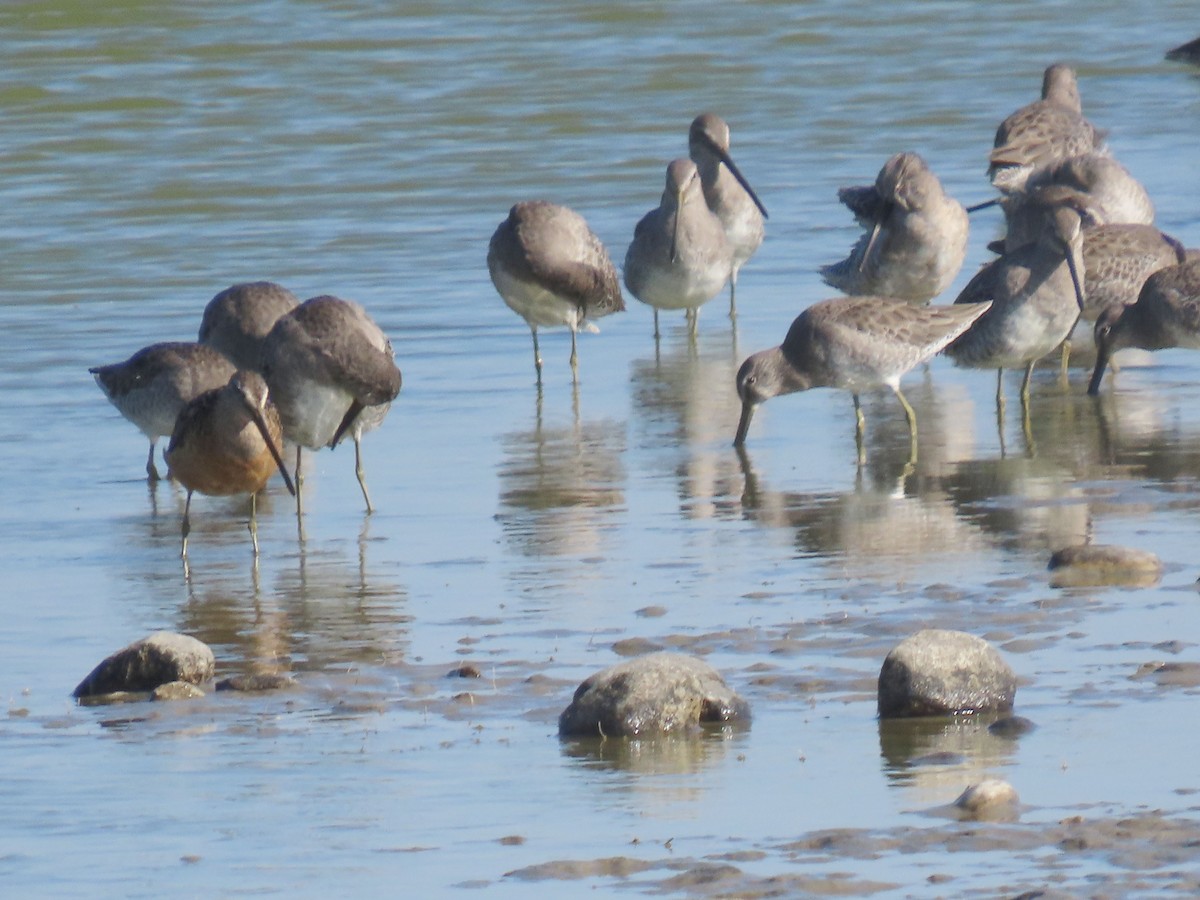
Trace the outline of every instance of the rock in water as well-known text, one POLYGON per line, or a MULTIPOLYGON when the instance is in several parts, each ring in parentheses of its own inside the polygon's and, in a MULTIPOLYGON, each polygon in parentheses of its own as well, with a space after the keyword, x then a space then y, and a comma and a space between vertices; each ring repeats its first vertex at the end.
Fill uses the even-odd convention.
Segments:
POLYGON ((215 670, 215 662, 212 650, 203 642, 185 635, 168 632, 157 632, 114 653, 98 665, 74 690, 73 697, 80 698, 122 691, 133 692, 147 692, 167 683, 178 681, 199 684, 212 678, 215 670))
POLYGON ((215 685, 215 690, 219 692, 231 691, 238 692, 261 692, 278 690, 293 687, 296 683, 294 678, 285 673, 252 673, 241 675, 235 675, 220 681, 215 685))
POLYGON ((881 718, 925 716, 1012 710, 1017 680, 1012 670, 993 647, 981 638, 962 632, 928 628, 907 638, 889 652, 882 666, 878 681, 878 711, 881 718))
POLYGON ((623 662, 590 676, 578 688, 570 705, 559 717, 559 734, 564 737, 639 737, 690 731, 707 722, 749 722, 749 704, 728 687, 718 672, 702 660, 675 653, 660 652, 645 655, 623 662))
POLYGON ((1152 552, 1114 545, 1080 545, 1061 549, 1052 554, 1049 565, 1052 586, 1154 586, 1162 576, 1162 564, 1158 556, 1152 552))
POLYGON ((1007 782, 997 779, 986 779, 970 786, 953 802, 962 817, 971 820, 994 821, 1011 821, 1017 817, 1019 798, 1015 789, 1007 782))

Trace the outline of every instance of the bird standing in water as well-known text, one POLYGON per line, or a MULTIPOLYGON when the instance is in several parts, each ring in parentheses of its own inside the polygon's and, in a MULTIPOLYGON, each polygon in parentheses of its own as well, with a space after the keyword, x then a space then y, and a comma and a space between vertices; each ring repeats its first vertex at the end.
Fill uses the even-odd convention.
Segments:
POLYGON ((296 492, 283 461, 281 452, 282 430, 277 410, 270 401, 267 384, 259 374, 249 371, 237 371, 224 386, 201 394, 188 403, 180 413, 165 455, 171 475, 188 490, 182 525, 181 557, 186 560, 190 527, 190 505, 193 492, 221 496, 249 493, 251 500, 249 527, 256 560, 259 552, 256 517, 256 496, 278 468, 290 493, 296 492))
POLYGON ((658 207, 648 212, 638 223, 624 262, 624 282, 634 296, 654 309, 655 338, 659 336, 658 309, 683 309, 687 311, 690 333, 695 334, 699 307, 720 292, 731 275, 733 256, 721 221, 707 206, 697 165, 689 159, 681 158, 670 163, 667 169, 666 186, 658 207))
POLYGON ((852 392, 856 416, 856 442, 860 464, 865 458, 864 444, 865 422, 858 395, 866 389, 887 385, 903 407, 910 430, 910 462, 916 461, 917 427, 915 412, 898 387, 901 376, 934 356, 984 314, 990 303, 969 308, 950 306, 916 306, 899 299, 868 296, 851 296, 826 300, 809 307, 795 319, 781 345, 747 357, 737 375, 736 387, 743 406, 734 441, 735 447, 744 444, 755 408, 772 397, 818 387, 834 387, 852 392))
POLYGON ((757 250, 764 238, 767 210, 730 155, 730 130, 726 122, 714 113, 704 113, 694 119, 689 129, 689 156, 698 168, 707 205, 722 223, 732 256, 730 275, 730 318, 736 318, 736 284, 740 268, 757 250))
POLYGON ((568 208, 544 201, 529 201, 516 204, 491 237, 487 258, 488 268, 495 287, 507 305, 524 318, 532 333, 537 381, 541 384, 542 362, 538 344, 538 327, 567 326, 571 331, 571 365, 573 377, 578 375, 577 331, 599 332, 591 320, 625 310, 618 273, 600 239, 593 233, 582 216, 568 208))
POLYGON ((1194 257, 1180 264, 1160 269, 1147 279, 1135 303, 1127 306, 1112 305, 1101 314, 1094 325, 1097 359, 1087 392, 1093 396, 1098 393, 1105 369, 1113 353, 1125 347, 1136 347, 1150 351, 1175 347, 1200 349, 1200 257, 1194 257))
POLYGON ((373 509, 365 482, 361 453, 362 434, 380 425, 401 388, 401 374, 395 362, 391 342, 359 304, 324 294, 310 299, 279 318, 263 343, 262 370, 282 422, 285 438, 296 445, 297 512, 302 513, 301 448, 335 447, 348 432, 355 443, 355 471, 369 514, 373 509))
POLYGON ((125 361, 88 369, 112 404, 149 439, 150 445, 145 468, 151 485, 159 480, 154 454, 158 439, 172 435, 178 415, 190 400, 207 391, 225 385, 236 370, 234 364, 221 353, 211 347, 191 342, 163 342, 144 347, 125 361))
POLYGON ((940 182, 918 154, 909 152, 895 154, 882 167, 873 185, 841 189, 838 195, 866 230, 846 259, 820 269, 824 282, 846 293, 894 297, 914 303, 926 303, 946 289, 958 274, 966 254, 969 227, 967 213, 963 206, 945 193, 940 182))
POLYGON ((995 186, 1004 190, 1022 189, 1031 174, 1068 158, 1102 149, 1103 135, 1083 115, 1075 71, 1064 64, 1053 64, 1044 71, 1041 99, 1025 106, 1008 116, 998 127, 989 159, 988 174, 995 186))
POLYGON ((234 285, 216 294, 205 308, 197 340, 222 352, 240 369, 260 371, 263 341, 277 320, 299 304, 298 298, 289 290, 273 282, 261 281, 234 285))

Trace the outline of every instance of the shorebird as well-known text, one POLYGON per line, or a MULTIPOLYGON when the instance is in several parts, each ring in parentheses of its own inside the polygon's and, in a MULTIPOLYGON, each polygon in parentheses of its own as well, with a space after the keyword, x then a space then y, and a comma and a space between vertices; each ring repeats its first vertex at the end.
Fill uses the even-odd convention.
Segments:
POLYGON ((299 300, 292 292, 273 282, 262 281, 234 285, 215 295, 205 308, 197 341, 217 349, 230 359, 239 369, 260 370, 262 343, 278 318, 298 305, 299 300))
POLYGON ((301 450, 335 446, 349 432, 355 444, 355 470, 369 514, 373 509, 365 481, 361 455, 361 434, 381 424, 400 389, 401 379, 390 341, 359 304, 327 295, 309 299, 279 318, 264 341, 262 370, 281 418, 285 438, 296 445, 297 513, 302 513, 301 450))
POLYGON ((237 368, 226 357, 212 347, 188 342, 168 342, 150 345, 140 350, 123 362, 90 368, 90 372, 111 403, 149 439, 150 444, 146 467, 147 475, 152 484, 160 479, 154 459, 157 439, 171 436, 178 415, 188 402, 203 392, 224 385, 237 368))
POLYGON ((732 252, 720 220, 709 208, 704 197, 698 167, 689 158, 671 161, 667 169, 666 184, 659 207, 648 212, 638 223, 624 261, 624 278, 626 286, 634 296, 654 309, 655 337, 659 336, 658 309, 686 309, 691 332, 695 333, 698 308, 722 290, 732 271, 732 252))
POLYGON ((1186 261, 1186 250, 1179 241, 1150 225, 1112 224, 1086 229, 1083 234, 1083 250, 1085 302, 1081 318, 1093 323, 1102 311, 1112 305, 1126 306, 1136 301, 1148 277, 1161 269, 1186 261))
MULTIPOLYGON (((1020 195, 1025 199, 1009 214, 1009 229, 1002 252, 1011 252, 1035 237, 1034 223, 1043 223, 1047 208, 1063 203, 1079 213, 1083 225, 1082 244, 1084 303, 1074 333, 1086 326, 1088 341, 1094 323, 1101 312, 1112 304, 1125 305, 1133 303, 1146 279, 1156 270, 1185 261, 1186 251, 1180 242, 1151 225, 1141 224, 1110 224, 1103 220, 1105 213, 1093 196, 1064 185, 1048 185, 1020 195)), ((1062 366, 1065 372, 1074 339, 1070 336, 1063 344, 1062 366)))
POLYGON ((1154 205, 1145 188, 1118 160, 1106 154, 1092 151, 1070 157, 1031 175, 1026 188, 1031 190, 1039 186, 1055 184, 1075 189, 1087 195, 1091 202, 1102 210, 1105 222, 1109 224, 1153 224, 1155 217, 1154 205))
POLYGON ((1200 64, 1200 36, 1186 43, 1176 47, 1166 52, 1165 58, 1171 60, 1195 64, 1200 64))
POLYGON ((809 307, 794 320, 781 346, 751 354, 740 367, 736 383, 742 409, 733 445, 743 445, 755 408, 772 397, 817 387, 832 387, 851 391, 856 414, 856 441, 860 463, 864 460, 863 444, 865 424, 858 394, 865 389, 885 385, 893 391, 905 412, 910 432, 910 461, 916 461, 917 426, 915 413, 899 389, 900 378, 914 367, 932 358, 988 311, 988 302, 973 306, 915 306, 901 299, 854 295, 826 300, 809 307))
POLYGON ((1075 71, 1066 65, 1055 64, 1048 67, 1044 73, 1041 99, 1025 106, 1008 116, 998 127, 989 159, 988 174, 995 186, 1007 190, 1021 189, 1032 172, 1067 158, 1102 149, 1104 136, 1083 116, 1075 71))
POLYGON ((891 157, 881 169, 873 185, 840 189, 838 196, 867 230, 844 261, 820 268, 825 283, 847 293, 894 297, 914 303, 925 303, 945 290, 959 273, 966 253, 969 224, 965 208, 945 193, 940 182, 917 153, 905 152, 891 157))
POLYGON ((1176 347, 1200 349, 1200 257, 1191 257, 1187 261, 1157 271, 1146 280, 1135 303, 1125 306, 1113 305, 1104 310, 1097 319, 1094 332, 1097 349, 1097 359, 1087 392, 1093 396, 1098 393, 1105 368, 1113 353, 1126 347, 1154 350, 1176 347))
POLYGON ((704 113, 694 119, 689 129, 689 156, 698 167, 707 206, 721 221, 732 256, 730 275, 730 317, 736 318, 736 284, 740 268, 756 251, 764 239, 764 220, 768 218, 767 211, 746 179, 735 164, 730 154, 730 128, 723 119, 713 113, 704 113))
MULTIPOLYGON (((996 200, 1004 210, 1007 229, 1002 245, 1010 250, 1036 239, 1042 219, 1040 207, 1047 203, 1068 202, 1081 211, 1085 229, 1100 225, 1132 224, 1151 225, 1155 214, 1153 204, 1143 186, 1115 159, 1094 152, 1067 159, 1032 174, 1022 189, 1008 192, 996 200)), ((980 209, 994 201, 989 201, 971 209, 980 209)))
POLYGON ((1022 406, 1027 409, 1029 384, 1035 362, 1058 347, 1070 334, 1084 306, 1083 232, 1079 211, 1065 204, 1045 208, 1043 227, 1038 239, 986 265, 971 279, 954 303, 960 305, 991 301, 991 308, 945 350, 961 366, 997 369, 997 410, 1003 411, 1002 369, 1024 366, 1026 370, 1021 390, 1022 406))
POLYGON ((499 225, 489 243, 487 262, 492 281, 505 303, 528 323, 532 334, 535 366, 539 385, 541 381, 542 361, 538 344, 538 327, 567 326, 571 331, 571 369, 574 377, 578 373, 577 330, 599 332, 590 320, 625 310, 618 274, 601 240, 593 233, 582 216, 568 208, 544 201, 531 201, 514 204, 506 220, 499 225))
POLYGON ((171 475, 188 490, 182 524, 181 557, 186 561, 190 521, 190 504, 193 492, 221 496, 249 493, 251 500, 249 527, 256 560, 259 553, 256 518, 256 496, 278 468, 290 493, 296 492, 281 455, 282 432, 279 416, 269 397, 267 384, 259 374, 249 371, 236 371, 223 387, 204 392, 189 402, 179 414, 165 455, 171 475))

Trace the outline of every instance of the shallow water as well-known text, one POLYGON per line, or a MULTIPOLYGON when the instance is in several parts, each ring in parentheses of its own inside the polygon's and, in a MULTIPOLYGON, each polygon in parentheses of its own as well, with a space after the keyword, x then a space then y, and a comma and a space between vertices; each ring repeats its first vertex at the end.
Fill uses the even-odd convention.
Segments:
MULTIPOLYGON (((998 120, 1036 95, 1044 65, 1059 58, 1078 66, 1085 110, 1157 203, 1160 227, 1193 246, 1200 242, 1200 171, 1188 159, 1200 132, 1200 78, 1163 58, 1191 5, 1071 4, 836 3, 600 4, 562 10, 540 3, 363 4, 256 2, 173 8, 130 3, 9 3, 0 8, 4 153, 0 155, 3 252, 0 558, 6 584, 0 674, 11 712, 0 727, 7 813, 0 827, 0 877, 11 892, 68 894, 396 892, 566 896, 610 888, 704 894, 782 884, 797 892, 957 893, 1043 886, 1169 889, 1198 862, 1185 843, 1143 860, 1057 843, 1060 820, 1195 816, 1194 684, 1142 667, 1197 661, 1196 529, 1200 498, 1200 357, 1172 350, 1117 375, 1093 403, 1077 370, 1066 393, 1049 366, 1034 381, 1031 447, 1012 411, 998 432, 991 375, 936 362, 904 381, 921 423, 920 466, 905 474, 905 419, 890 395, 867 397, 868 465, 856 472, 850 398, 822 391, 775 400, 757 414, 744 459, 729 447, 738 415, 732 375, 745 354, 778 342, 799 310, 830 294, 815 269, 844 255, 858 234, 835 189, 870 180, 893 151, 916 149, 964 203, 986 197, 985 156, 998 120), (160 340, 193 338, 204 302, 231 282, 276 279, 303 297, 331 292, 363 302, 393 339, 405 386, 386 423, 363 444, 376 514, 364 516, 349 449, 310 456, 303 533, 277 480, 259 506, 261 563, 252 567, 242 501, 196 500, 189 581, 177 559, 182 492, 144 484, 145 440, 105 402, 85 370, 160 340), (648 310, 636 302, 580 340, 581 385, 572 391, 566 333, 544 333, 545 390, 535 391, 528 329, 496 297, 484 267, 487 239, 514 201, 540 196, 578 208, 620 261, 636 220, 659 199, 667 160, 684 152, 690 118, 709 108, 731 122, 734 156, 770 210, 767 241, 741 274, 736 335, 720 298, 703 308, 694 345, 675 316, 656 351, 648 310), (700 741, 591 747, 559 744, 555 719, 583 676, 652 645, 704 654, 754 706, 753 727, 700 741), (895 736, 875 720, 874 680, 885 653, 909 632, 930 625, 968 630, 996 643, 1022 679, 1015 710, 1039 726, 1015 742, 996 739, 971 721, 895 736), (101 657, 164 627, 211 643, 221 672, 291 671, 299 687, 265 697, 216 695, 191 703, 77 708, 68 693, 101 657), (1087 540, 1153 549, 1166 564, 1160 586, 1134 589, 1052 589, 1045 567, 1052 549, 1087 540), (1019 825, 967 827, 929 814, 985 775, 1010 780, 1024 802, 1019 825), (445 677, 465 661, 481 670, 480 680, 445 677)), ((982 215, 951 299, 981 261, 999 220, 982 215)))

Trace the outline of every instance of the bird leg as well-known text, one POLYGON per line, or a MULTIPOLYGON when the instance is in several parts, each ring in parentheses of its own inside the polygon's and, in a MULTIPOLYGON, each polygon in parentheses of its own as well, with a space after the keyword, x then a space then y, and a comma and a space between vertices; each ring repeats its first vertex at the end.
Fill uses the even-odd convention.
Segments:
POLYGON ((251 493, 250 498, 250 514, 248 528, 252 539, 253 551, 256 560, 259 555, 259 547, 257 537, 256 506, 257 493, 251 493))
POLYGON ((535 368, 537 375, 537 381, 539 385, 541 381, 543 363, 540 351, 537 330, 535 325, 531 325, 531 329, 533 344, 535 368))
POLYGON ((730 280, 730 306, 729 319, 736 321, 737 316, 736 305, 736 292, 737 270, 736 268, 731 271, 730 280))
POLYGON ((366 505, 367 514, 373 513, 374 510, 370 499, 365 481, 365 475, 362 463, 361 450, 361 440, 356 434, 354 437, 356 462, 355 465, 355 471, 366 505))
POLYGON ((151 484, 155 484, 160 480, 160 476, 157 470, 154 459, 155 447, 155 442, 151 441, 146 467, 147 476, 151 484))
POLYGON ((1029 391, 1033 369, 1034 371, 1035 362, 1031 361, 1027 366, 1021 387, 1021 394, 1022 404, 1027 406, 1029 401, 1029 391))
POLYGON ((1022 395, 1022 429, 1028 452, 1030 456, 1036 454, 1036 447, 1032 431, 1030 411, 1027 395, 1022 395))
POLYGON ((910 464, 916 462, 917 452, 917 426, 915 412, 900 390, 898 386, 893 389, 904 410, 908 424, 910 433, 910 464))
POLYGON ((659 322, 658 315, 658 311, 656 307, 653 312, 654 328, 654 337, 657 342, 660 337, 659 322))
POLYGON ((996 409, 998 433, 1001 453, 1002 458, 1006 454, 1004 428, 1005 410, 1005 400, 1003 390, 1003 369, 998 369, 996 396, 996 409))
POLYGON ((852 396, 856 417, 856 438, 857 460, 860 466, 865 463, 866 458, 865 449, 865 417, 861 407, 860 396, 855 392, 852 396))
POLYGON ((573 381, 577 383, 578 377, 577 331, 577 329, 572 324, 571 331, 571 349, 570 364, 572 371, 573 381))
POLYGON ((190 531, 190 503, 193 491, 188 489, 181 529, 181 558, 186 561, 187 557, 187 544, 190 531))
POLYGON ((301 468, 302 447, 298 444, 296 448, 295 485, 296 489, 297 515, 301 516, 303 511, 302 504, 302 496, 303 478, 301 468))

